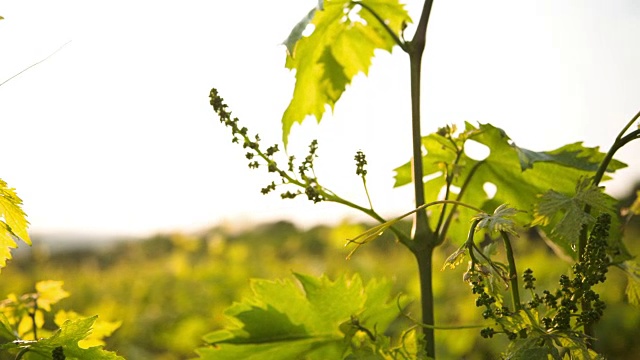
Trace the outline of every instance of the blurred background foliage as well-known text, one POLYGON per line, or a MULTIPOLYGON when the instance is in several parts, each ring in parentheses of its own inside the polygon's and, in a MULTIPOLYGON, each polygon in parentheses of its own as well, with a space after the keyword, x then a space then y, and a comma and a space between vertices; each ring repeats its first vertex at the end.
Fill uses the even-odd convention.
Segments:
MULTIPOLYGON (((344 248, 345 240, 356 236, 374 224, 346 222, 332 226, 317 226, 304 230, 285 220, 243 229, 220 226, 195 234, 164 234, 145 239, 125 240, 95 246, 55 251, 57 245, 34 239, 34 247, 20 254, 3 270, 0 294, 30 292, 36 281, 49 279, 65 281, 64 288, 72 294, 57 305, 58 309, 70 309, 85 315, 98 315, 106 321, 122 321, 122 326, 107 341, 108 348, 129 359, 150 359, 169 360, 194 358, 193 350, 202 344, 201 337, 208 332, 223 327, 226 321, 223 312, 232 302, 248 295, 249 278, 275 279, 291 276, 292 271, 315 275, 326 274, 333 277, 343 273, 359 273, 365 281, 375 277, 392 278, 397 292, 418 298, 418 280, 413 257, 388 234, 359 249, 350 260, 344 259, 349 250, 344 248)), ((640 349, 637 337, 640 326, 640 310, 625 303, 626 277, 615 268, 608 275, 608 281, 599 289, 607 304, 604 319, 597 325, 598 349, 612 359, 637 359, 640 349)), ((455 269, 436 273, 434 289, 437 301, 436 324, 443 325, 485 324, 469 288, 461 279, 467 264, 462 264, 455 269)), ((559 259, 534 231, 525 231, 514 243, 519 274, 528 267, 534 270, 537 290, 556 288, 558 276, 568 271, 569 264, 559 259)), ((446 359, 493 359, 507 343, 499 336, 491 340, 481 339, 478 329, 437 331, 439 357, 446 359)), ((626 231, 627 242, 634 254, 640 253, 640 225, 636 218, 626 231)), ((448 255, 455 251, 455 247, 446 245, 437 249, 434 268, 439 269, 448 255)), ((409 312, 413 318, 418 318, 419 303, 415 300, 409 312)), ((408 319, 399 319, 395 327, 398 331, 407 325, 408 319)), ((410 223, 402 223, 403 227, 410 228, 410 223)))

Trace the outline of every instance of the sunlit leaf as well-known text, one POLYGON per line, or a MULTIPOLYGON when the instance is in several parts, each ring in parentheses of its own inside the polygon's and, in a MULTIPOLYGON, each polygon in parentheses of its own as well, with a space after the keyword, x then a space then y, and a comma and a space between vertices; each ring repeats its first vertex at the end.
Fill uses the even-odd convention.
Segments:
MULTIPOLYGON (((427 203, 439 198, 446 183, 446 176, 452 176, 452 185, 461 190, 460 194, 452 191, 449 198, 478 206, 489 214, 501 204, 507 203, 514 208, 524 210, 516 216, 519 222, 527 223, 533 220, 534 205, 540 200, 539 196, 550 190, 560 194, 574 194, 578 179, 593 176, 605 154, 599 152, 598 148, 588 148, 579 143, 571 144, 552 151, 536 152, 518 147, 507 135, 504 131, 489 124, 481 124, 476 127, 467 122, 464 131, 455 138, 449 138, 445 132, 436 133, 423 137, 422 143, 427 153, 423 158, 424 175, 427 180, 425 184, 425 195, 427 203), (486 158, 479 160, 472 159, 464 150, 465 145, 470 139, 486 146, 490 152, 486 158), (490 195, 484 190, 487 183, 495 185, 495 194, 490 195)), ((469 225, 469 220, 476 214, 472 211, 462 208, 457 208, 448 234, 450 239, 459 244, 465 241, 469 225)), ((396 187, 411 183, 411 166, 408 162, 396 169, 396 187)), ((440 216, 438 209, 433 209, 429 220, 434 228, 440 216)), ((613 160, 606 171, 612 172, 625 166, 623 163, 613 160)), ((570 250, 570 245, 567 240, 556 237, 552 239, 564 249, 570 250)), ((451 210, 450 206, 446 208, 448 215, 451 210)))
POLYGON ((97 316, 74 320, 67 320, 50 337, 33 341, 16 341, 7 343, 0 345, 0 349, 8 350, 13 349, 21 349, 26 347, 29 349, 21 359, 28 360, 51 360, 54 351, 60 351, 64 355, 66 359, 81 360, 123 360, 125 359, 112 352, 106 351, 99 346, 84 349, 78 346, 78 343, 89 336, 97 316))
POLYGON ((13 328, 12 324, 4 313, 0 312, 0 338, 5 339, 10 339, 12 340, 16 338, 16 335, 12 329, 13 328))
POLYGON ((632 278, 630 277, 625 291, 629 303, 636 306, 640 306, 640 281, 636 278, 632 278))
POLYGON ((640 215, 640 190, 638 191, 636 191, 636 198, 632 205, 630 206, 628 210, 633 214, 636 215, 640 215))
MULTIPOLYGON (((121 325, 120 321, 114 322, 104 321, 98 318, 93 325, 91 333, 85 338, 78 342, 78 346, 84 349, 88 349, 97 346, 104 346, 105 344, 104 338, 112 335, 114 331, 118 329, 121 325)), ((54 318, 54 322, 59 326, 61 326, 68 320, 78 320, 84 318, 84 317, 72 311, 62 311, 57 312, 54 318)))
POLYGON ((373 281, 364 286, 358 275, 350 278, 344 276, 332 281, 325 277, 318 278, 295 273, 299 285, 290 280, 273 281, 263 280, 254 280, 251 285, 253 294, 250 298, 231 306, 225 313, 234 321, 225 329, 204 336, 204 340, 213 345, 211 347, 198 349, 197 353, 204 359, 293 359, 297 358, 314 359, 327 359, 342 358, 345 334, 341 330, 355 315, 362 326, 382 332, 400 314, 395 302, 390 296, 391 284, 387 281, 373 281))
MULTIPOLYGON (((47 354, 41 359, 51 359, 52 350, 58 347, 62 348, 67 359, 88 360, 123 360, 125 359, 112 352, 103 350, 101 346, 97 346, 86 349, 79 347, 79 342, 85 339, 90 335, 93 325, 98 317, 96 316, 74 320, 67 320, 61 325, 59 330, 54 333, 50 338, 44 339, 35 344, 30 352, 38 354, 47 354)), ((33 357, 37 360, 41 357, 33 357)))
POLYGON ((629 303, 635 306, 640 306, 640 267, 636 262, 632 261, 626 261, 617 265, 617 266, 625 272, 627 276, 627 284, 626 291, 627 298, 629 303))
POLYGON ((466 255, 467 250, 467 246, 463 245, 453 253, 446 259, 442 268, 441 271, 445 270, 447 267, 452 270, 456 268, 458 265, 462 263, 466 255))
POLYGON ((563 359, 598 360, 604 358, 586 346, 585 339, 583 334, 570 331, 564 331, 547 334, 543 333, 536 336, 530 336, 525 339, 519 339, 510 343, 507 353, 505 354, 505 358, 514 360, 563 359))
POLYGON ((472 220, 479 220, 476 230, 486 229, 490 232, 499 232, 503 231, 517 236, 516 225, 513 217, 521 211, 510 207, 506 204, 501 204, 491 215, 484 213, 479 214, 473 217, 472 220))
POLYGON ((584 225, 592 223, 595 219, 590 213, 586 213, 584 209, 587 205, 599 212, 603 212, 608 210, 613 205, 610 197, 605 194, 602 188, 591 185, 591 181, 587 177, 579 181, 573 194, 569 195, 550 190, 543 194, 534 212, 534 219, 531 225, 548 225, 555 218, 559 218, 551 228, 551 233, 571 244, 575 244, 578 238, 580 231, 584 225))
POLYGON ((8 187, 7 183, 0 179, 0 269, 6 265, 6 260, 11 258, 11 249, 16 248, 17 245, 14 239, 15 236, 31 246, 31 241, 27 231, 28 223, 26 216, 21 207, 22 201, 17 195, 14 189, 8 187))
POLYGON ((321 2, 318 7, 310 11, 294 28, 285 42, 287 49, 286 67, 296 71, 296 81, 292 99, 282 118, 283 132, 283 141, 286 147, 288 140, 288 136, 294 123, 302 123, 307 116, 314 116, 319 123, 327 107, 332 110, 353 77, 359 73, 367 75, 375 49, 382 49, 390 52, 397 42, 388 32, 387 28, 399 37, 404 24, 411 21, 403 5, 396 0, 363 0, 358 2, 347 0, 336 0, 321 2), (308 25, 313 25, 313 32, 308 36, 301 36, 308 25), (382 25, 370 11, 373 11, 386 21, 382 25))
POLYGON ((51 311, 51 305, 56 303, 61 300, 69 296, 69 293, 62 289, 64 282, 60 281, 47 280, 38 282, 35 286, 37 294, 37 301, 38 307, 43 309, 47 311, 51 311))

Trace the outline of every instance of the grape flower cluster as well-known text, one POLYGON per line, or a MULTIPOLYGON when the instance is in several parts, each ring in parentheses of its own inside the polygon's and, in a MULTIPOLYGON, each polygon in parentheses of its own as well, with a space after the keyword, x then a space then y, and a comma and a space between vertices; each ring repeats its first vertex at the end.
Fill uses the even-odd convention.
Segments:
POLYGON ((220 97, 216 88, 210 90, 210 103, 219 118, 220 122, 231 129, 232 143, 242 144, 243 148, 247 150, 245 157, 249 162, 248 166, 252 169, 258 169, 262 163, 267 166, 268 172, 279 174, 281 181, 279 185, 274 181, 261 189, 261 194, 267 194, 275 190, 277 186, 288 184, 294 185, 305 191, 299 189, 293 192, 288 190, 281 193, 282 199, 292 199, 302 194, 315 203, 325 200, 327 192, 320 185, 314 173, 314 160, 317 156, 318 144, 315 139, 309 146, 309 153, 297 168, 297 175, 295 169, 294 156, 289 156, 286 170, 282 170, 278 165, 275 159, 275 155, 279 150, 277 143, 263 151, 260 146, 261 138, 256 134, 252 139, 248 134, 248 128, 239 126, 239 118, 233 117, 222 97, 220 97))

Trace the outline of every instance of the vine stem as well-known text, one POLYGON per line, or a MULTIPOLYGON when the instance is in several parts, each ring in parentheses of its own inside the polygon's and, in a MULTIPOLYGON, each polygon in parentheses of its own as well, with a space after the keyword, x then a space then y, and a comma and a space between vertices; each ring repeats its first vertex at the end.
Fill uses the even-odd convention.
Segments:
POLYGON ((509 266, 509 274, 512 297, 513 306, 516 311, 522 310, 522 306, 519 294, 518 278, 515 260, 509 236, 506 231, 500 231, 504 243, 505 249, 506 254, 509 266))
MULTIPOLYGON (((420 208, 425 203, 422 156, 420 99, 421 77, 421 64, 426 42, 426 33, 432 7, 434 0, 425 0, 419 22, 413 39, 409 42, 404 50, 408 53, 410 62, 412 125, 412 174, 416 208, 420 208)), ((429 226, 426 210, 417 211, 414 218, 412 250, 417 260, 420 284, 422 323, 431 326, 435 325, 434 308, 433 279, 433 250, 438 244, 438 236, 433 233, 429 226)), ((434 328, 423 328, 425 347, 425 351, 428 357, 435 358, 436 349, 435 344, 435 335, 434 328)))

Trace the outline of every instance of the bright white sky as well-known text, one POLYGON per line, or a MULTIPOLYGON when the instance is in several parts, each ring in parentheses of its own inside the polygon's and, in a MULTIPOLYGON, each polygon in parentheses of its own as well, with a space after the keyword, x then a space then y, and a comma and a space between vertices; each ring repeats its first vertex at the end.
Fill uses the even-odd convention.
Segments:
MULTIPOLYGON (((313 205, 306 200, 282 201, 276 193, 265 197, 258 191, 273 179, 265 172, 248 170, 242 149, 230 143, 229 131, 219 123, 208 103, 209 88, 215 86, 252 133, 259 132, 266 145, 280 140, 280 118, 292 94, 293 74, 284 69, 285 49, 280 44, 297 21, 318 2, 314 0, 246 1, 40 1, 4 0, 0 12, 0 82, 50 54, 67 41, 72 41, 53 57, 0 87, 0 124, 2 131, 0 177, 19 190, 34 233, 59 232, 135 235, 172 230, 195 230, 224 221, 245 223, 286 218, 305 224, 329 222, 358 215, 349 209, 329 204, 313 205)), ((435 0, 424 65, 424 134, 448 123, 489 122, 504 129, 519 146, 547 151, 576 140, 607 149, 619 130, 640 108, 640 2, 633 0, 507 1, 435 0)), ((389 217, 412 208, 410 188, 391 190, 393 169, 410 158, 407 56, 399 50, 378 56, 368 78, 358 77, 337 105, 334 117, 326 117, 319 127, 310 122, 293 129, 289 152, 304 157, 308 143, 316 137, 321 145, 316 170, 322 182, 337 193, 365 205, 366 200, 352 160, 356 150, 363 149, 369 160, 369 186, 375 207, 389 217)), ((633 167, 620 173, 609 189, 616 195, 625 194, 634 179, 640 178, 639 145, 634 144, 618 156, 633 167)), ((422 1, 409 1, 408 7, 416 20, 422 1)))

